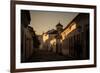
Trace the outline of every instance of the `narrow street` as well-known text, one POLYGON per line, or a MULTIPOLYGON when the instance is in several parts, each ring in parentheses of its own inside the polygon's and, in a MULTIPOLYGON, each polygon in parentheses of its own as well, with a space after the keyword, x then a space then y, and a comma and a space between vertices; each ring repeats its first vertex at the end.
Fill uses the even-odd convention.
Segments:
POLYGON ((25 62, 41 62, 54 61, 61 61, 68 60, 72 59, 72 58, 61 55, 53 52, 47 51, 39 50, 33 53, 33 55, 25 62))

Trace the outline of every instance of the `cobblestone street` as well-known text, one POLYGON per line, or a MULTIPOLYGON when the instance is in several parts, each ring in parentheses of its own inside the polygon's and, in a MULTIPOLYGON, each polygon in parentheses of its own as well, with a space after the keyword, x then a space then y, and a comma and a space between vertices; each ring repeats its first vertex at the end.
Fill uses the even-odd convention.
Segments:
POLYGON ((67 57, 53 52, 41 50, 37 50, 39 51, 34 52, 32 56, 26 61, 29 62, 41 62, 54 61, 61 61, 73 59, 71 57, 67 57))

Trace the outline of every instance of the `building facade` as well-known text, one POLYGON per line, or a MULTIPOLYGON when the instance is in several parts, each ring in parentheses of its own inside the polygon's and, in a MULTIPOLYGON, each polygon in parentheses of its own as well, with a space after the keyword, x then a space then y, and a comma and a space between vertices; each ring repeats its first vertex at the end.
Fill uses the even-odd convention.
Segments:
POLYGON ((43 34, 46 35, 42 37, 45 37, 45 45, 49 52, 50 51, 55 52, 59 54, 61 54, 67 57, 71 57, 73 59, 89 59, 89 14, 87 13, 80 13, 66 26, 63 30, 63 27, 59 22, 56 26, 56 30, 52 30, 47 32, 48 33, 43 34))
POLYGON ((29 26, 31 20, 30 16, 30 12, 27 10, 21 10, 21 62, 23 62, 27 61, 29 57, 33 54, 33 48, 34 50, 33 46, 33 42, 34 44, 33 39, 34 33, 33 28, 29 26))
POLYGON ((77 15, 67 26, 63 31, 61 34, 63 38, 62 39, 62 51, 63 55, 66 55, 72 57, 74 59, 89 59, 89 14, 81 13, 77 15))

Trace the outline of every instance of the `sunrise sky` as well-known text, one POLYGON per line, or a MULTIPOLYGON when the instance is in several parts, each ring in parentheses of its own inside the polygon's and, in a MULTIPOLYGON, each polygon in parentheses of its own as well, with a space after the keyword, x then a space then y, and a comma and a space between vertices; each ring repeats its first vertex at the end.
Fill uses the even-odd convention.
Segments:
POLYGON ((77 16, 78 13, 73 12, 75 13, 69 12, 53 12, 39 11, 30 11, 31 19, 30 27, 31 26, 32 26, 36 33, 36 34, 40 35, 44 32, 48 32, 47 31, 52 29, 56 29, 55 26, 60 22, 63 26, 64 29, 70 21, 77 16))

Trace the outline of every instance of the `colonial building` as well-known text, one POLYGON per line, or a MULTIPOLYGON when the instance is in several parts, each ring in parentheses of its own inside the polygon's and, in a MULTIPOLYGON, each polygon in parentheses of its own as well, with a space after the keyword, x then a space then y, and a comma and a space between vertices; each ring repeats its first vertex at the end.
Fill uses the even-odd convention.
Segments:
POLYGON ((46 47, 46 50, 51 51, 56 50, 52 48, 55 47, 51 45, 57 45, 55 44, 56 42, 55 38, 57 34, 57 31, 55 29, 51 29, 53 30, 50 30, 45 33, 43 33, 43 40, 44 44, 43 45, 45 49, 46 47))
POLYGON ((21 62, 23 62, 27 61, 28 58, 32 55, 33 51, 33 34, 34 36, 33 28, 29 26, 27 25, 29 25, 31 20, 29 11, 27 10, 21 10, 21 62))
POLYGON ((63 25, 60 24, 60 21, 56 26, 56 30, 53 29, 48 31, 49 32, 44 33, 43 35, 43 39, 45 43, 44 43, 47 50, 50 51, 58 53, 66 56, 67 57, 71 57, 73 59, 89 59, 89 14, 87 13, 80 13, 63 29, 63 25))
POLYGON ((85 13, 81 13, 77 15, 67 26, 67 27, 64 28, 63 32, 61 32, 62 38, 62 51, 63 55, 66 55, 76 59, 89 59, 89 14, 85 13))
POLYGON ((43 37, 44 45, 43 45, 46 50, 58 53, 61 53, 61 48, 62 50, 61 44, 61 40, 62 38, 61 33, 63 30, 63 25, 60 24, 60 21, 56 26, 56 30, 54 29, 52 29, 48 31, 45 33, 43 33, 43 37))

